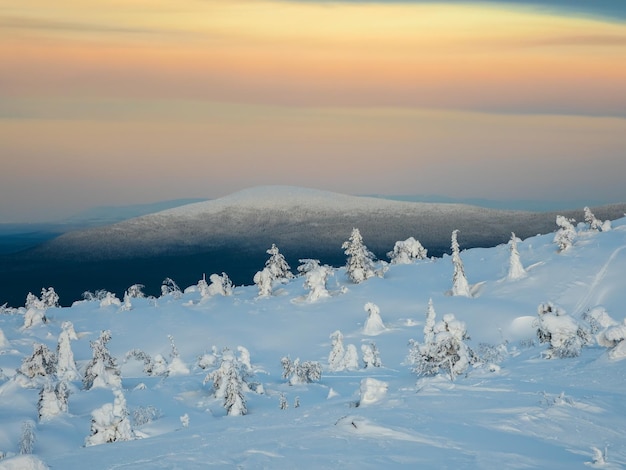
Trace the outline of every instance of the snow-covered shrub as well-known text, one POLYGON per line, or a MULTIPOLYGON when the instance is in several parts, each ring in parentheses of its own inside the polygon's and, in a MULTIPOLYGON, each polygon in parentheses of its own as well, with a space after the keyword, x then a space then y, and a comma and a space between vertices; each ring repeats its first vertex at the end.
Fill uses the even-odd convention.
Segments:
POLYGON ((132 424, 137 427, 150 423, 158 419, 163 416, 162 412, 154 406, 151 405, 147 406, 140 406, 133 409, 131 414, 132 420, 132 424))
POLYGON ((134 284, 129 287, 126 291, 126 295, 131 298, 145 298, 145 293, 144 295, 143 289, 146 287, 142 284, 134 284))
POLYGON ((106 387, 121 387, 121 374, 116 361, 107 348, 107 344, 111 338, 111 334, 109 330, 104 330, 98 339, 90 342, 93 355, 92 359, 86 367, 83 379, 83 385, 86 390, 93 388, 106 387))
POLYGON ((409 264, 417 260, 427 259, 427 250, 422 246, 420 242, 413 237, 410 237, 403 241, 397 241, 394 246, 393 250, 387 253, 387 255, 390 259, 392 264, 409 264))
MULTIPOLYGON (((155 375, 160 375, 155 373, 155 365, 153 360, 150 355, 142 350, 138 349, 134 349, 126 352, 123 363, 127 363, 131 358, 144 363, 143 369, 144 373, 150 376, 155 375)), ((167 370, 165 368, 165 373, 167 370)))
MULTIPOLYGON (((582 319, 589 325, 591 334, 596 334, 610 327, 618 324, 606 311, 603 307, 597 306, 587 311, 582 315, 582 319)), ((598 341, 600 345, 610 347, 609 345, 605 345, 598 341)))
POLYGON ((569 219, 560 215, 556 215, 556 223, 559 228, 556 233, 554 239, 554 243, 556 243, 558 247, 558 252, 562 252, 566 250, 572 246, 574 242, 576 235, 575 226, 572 224, 576 221, 573 219, 569 219))
POLYGON ((51 307, 57 307, 59 298, 54 289, 51 287, 47 289, 42 289, 41 298, 29 292, 26 299, 25 305, 26 311, 24 314, 24 323, 23 328, 29 328, 43 323, 47 323, 46 310, 51 307))
POLYGON ((167 370, 169 376, 184 375, 189 374, 189 370, 180 357, 172 335, 168 335, 171 347, 170 359, 169 364, 167 370))
POLYGON ((170 296, 175 299, 182 297, 182 292, 180 288, 174 280, 168 277, 166 277, 163 281, 161 288, 161 297, 170 296))
POLYGON ((622 323, 610 326, 597 335, 598 344, 610 348, 608 354, 611 359, 621 359, 626 358, 626 319, 624 319, 622 323))
POLYGON ((108 291, 104 291, 102 296, 100 300, 100 307, 104 308, 105 307, 114 306, 119 307, 123 304, 122 303, 118 297, 113 293, 108 291))
POLYGON ((388 387, 388 383, 372 378, 363 378, 360 383, 360 397, 357 406, 367 406, 379 402, 385 397, 388 387))
POLYGON ((351 281, 358 284, 374 276, 376 273, 374 265, 374 254, 364 245, 362 237, 358 228, 353 228, 351 235, 348 240, 342 244, 342 248, 347 256, 346 272, 351 281))
MULTIPOLYGON (((57 357, 46 345, 39 343, 33 343, 33 354, 30 356, 25 358, 17 371, 19 376, 25 377, 29 379, 34 379, 38 377, 52 377, 55 373, 56 369, 57 357)), ((30 385, 31 381, 26 381, 26 385, 30 385)))
POLYGON ((382 365, 379 352, 375 343, 371 342, 370 344, 365 344, 361 345, 362 359, 364 364, 364 368, 377 367, 381 367, 382 365))
POLYGON ((320 265, 319 260, 313 259, 301 259, 298 261, 302 264, 296 269, 305 275, 304 288, 309 291, 305 299, 309 302, 314 302, 322 298, 330 297, 326 284, 329 277, 333 275, 334 269, 327 265, 320 265))
POLYGON ((368 314, 363 330, 364 335, 374 336, 379 334, 386 329, 381 318, 380 314, 380 310, 378 306, 373 303, 369 302, 365 304, 364 309, 368 314))
POLYGON ((258 290, 258 297, 268 297, 272 295, 273 285, 273 278, 270 269, 264 267, 264 269, 256 273, 253 278, 253 283, 257 286, 258 290))
POLYGON ((567 315, 565 311, 551 303, 540 304, 538 308, 538 316, 533 325, 537 327, 537 337, 541 343, 549 343, 549 348, 544 355, 548 358, 558 358, 577 357, 580 353, 583 347, 591 342, 591 335, 589 331, 578 323, 573 317, 567 315))
POLYGON ((114 399, 114 403, 107 403, 92 412, 91 430, 91 434, 86 440, 85 445, 90 446, 119 441, 126 441, 134 439, 135 437, 131 424, 125 398, 121 390, 113 389, 114 399))
POLYGON ((471 297, 469 285, 464 272, 464 267, 460 255, 460 247, 457 238, 458 230, 453 230, 451 238, 452 261, 453 265, 453 286, 451 292, 453 296, 462 296, 471 297))
POLYGON ((593 231, 600 231, 605 232, 611 230, 611 224, 610 220, 602 221, 596 218, 592 212, 589 207, 584 207, 584 220, 588 227, 588 230, 593 231))
POLYGON ((68 321, 62 323, 62 330, 59 336, 57 346, 57 357, 56 374, 59 379, 69 381, 77 380, 79 376, 71 346, 70 341, 78 339, 72 323, 68 321))
POLYGON ((526 277, 527 273, 521 262, 519 252, 517 247, 517 243, 518 239, 512 231, 511 238, 509 242, 510 251, 509 266, 508 272, 507 279, 512 280, 517 280, 526 277))
POLYGON ((288 404, 286 396, 284 393, 281 393, 279 397, 279 409, 284 410, 285 410, 288 408, 288 404))
POLYGON ((506 342, 495 345, 485 343, 481 343, 478 345, 477 360, 482 363, 487 364, 498 364, 505 360, 508 357, 509 353, 506 342))
POLYGON ((19 443, 19 454, 25 455, 32 454, 34 449, 35 440, 36 440, 35 432, 36 424, 31 420, 27 420, 22 423, 22 428, 21 435, 19 443))
POLYGON ((224 296, 228 296, 232 295, 233 291, 233 284, 227 274, 223 272, 222 275, 216 274, 211 274, 209 277, 210 283, 207 287, 207 294, 210 296, 220 295, 224 296))
POLYGON ((40 421, 44 421, 49 420, 60 414, 68 412, 68 406, 69 390, 65 381, 58 381, 55 387, 51 381, 47 381, 42 387, 39 393, 38 410, 38 416, 40 421))
POLYGON ((427 319, 424 334, 425 342, 421 344, 413 340, 409 342, 410 348, 407 360, 412 366, 413 372, 421 376, 435 375, 442 371, 447 373, 452 381, 457 376, 465 372, 473 360, 474 354, 464 341, 468 339, 465 324, 457 319, 451 314, 444 315, 443 320, 435 323, 435 311, 430 302, 427 314, 427 319))
POLYGON ((290 385, 309 383, 316 382, 321 379, 322 369, 320 362, 311 361, 307 361, 300 363, 300 359, 296 358, 293 362, 287 355, 281 359, 281 364, 283 369, 282 378, 284 379, 288 379, 290 385))

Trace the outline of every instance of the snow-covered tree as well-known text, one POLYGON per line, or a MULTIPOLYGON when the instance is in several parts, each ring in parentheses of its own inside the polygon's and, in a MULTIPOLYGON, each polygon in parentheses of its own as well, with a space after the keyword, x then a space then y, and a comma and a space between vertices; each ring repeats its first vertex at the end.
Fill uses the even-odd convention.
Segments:
POLYGON ((393 250, 387 253, 387 255, 390 259, 392 264, 409 264, 417 260, 425 259, 427 256, 427 249, 424 248, 420 242, 413 237, 410 237, 403 241, 397 241, 394 246, 393 250))
POLYGON ((426 318, 423 331, 424 335, 424 344, 428 344, 434 342, 434 329, 436 322, 436 314, 433 303, 432 298, 429 300, 426 314, 426 318))
POLYGON ((56 374, 60 381, 70 381, 77 380, 79 376, 71 346, 70 341, 78 339, 72 323, 68 321, 62 323, 62 330, 59 336, 57 346, 57 355, 56 374))
POLYGON ((358 369, 359 365, 358 353, 356 347, 352 344, 351 344, 344 348, 343 341, 343 334, 338 330, 330 335, 332 347, 328 360, 328 367, 329 371, 334 372, 345 370, 351 370, 358 369))
POLYGON ((319 362, 313 361, 306 361, 301 363, 299 357, 292 361, 288 356, 286 356, 281 359, 281 364, 283 369, 282 378, 284 379, 288 379, 290 385, 294 385, 315 382, 321 380, 322 368, 319 362))
POLYGON ((299 272, 303 273, 305 276, 304 288, 308 290, 309 292, 306 297, 306 301, 310 302, 314 302, 322 298, 325 298, 330 296, 326 286, 328 278, 333 275, 333 268, 326 265, 320 265, 319 260, 313 259, 301 259, 298 261, 302 264, 297 268, 299 272))
POLYGON ((99 291, 100 295, 100 307, 103 308, 111 306, 121 307, 122 303, 118 297, 114 293, 107 291, 99 291))
POLYGON ((345 349, 343 343, 343 334, 338 329, 330 335, 332 348, 328 358, 328 367, 331 372, 339 371, 344 369, 343 361, 345 354, 345 349))
POLYGON ((168 277, 166 277, 163 282, 161 288, 161 297, 169 296, 168 295, 175 299, 182 297, 182 292, 180 288, 174 280, 168 277))
MULTIPOLYGON (((407 361, 413 366, 413 371, 419 375, 435 375, 442 371, 448 374, 451 380, 466 371, 471 363, 474 355, 471 349, 466 345, 465 340, 469 339, 464 323, 458 320, 451 314, 446 314, 441 321, 435 323, 431 330, 429 326, 425 326, 425 342, 421 344, 413 340, 410 341, 410 349, 407 361)), ((427 325, 434 319, 434 308, 430 302, 427 314, 427 325)))
POLYGON ((556 233, 554 239, 554 243, 556 243, 558 247, 558 251, 561 252, 565 251, 573 245, 576 235, 576 231, 573 223, 576 221, 573 219, 569 219, 560 215, 556 215, 556 223, 559 228, 556 233))
POLYGON ((610 348, 608 354, 611 359, 622 359, 626 357, 626 320, 625 318, 621 324, 616 323, 607 327, 597 335, 597 342, 602 346, 610 348))
POLYGON ((363 330, 364 335, 374 336, 379 334, 386 329, 381 318, 380 314, 380 310, 378 306, 371 302, 365 303, 364 309, 368 314, 363 330))
POLYGON ((511 234, 511 238, 509 242, 510 251, 509 266, 507 278, 510 280, 517 280, 522 278, 527 275, 526 271, 521 262, 519 252, 517 246, 517 238, 513 232, 511 234))
POLYGON ((39 394, 38 411, 39 421, 45 421, 51 419, 60 414, 67 412, 68 407, 69 390, 65 381, 58 381, 55 387, 51 381, 47 381, 42 387, 39 394))
POLYGON ((85 445, 90 446, 119 441, 126 441, 134 439, 135 435, 131 425, 125 397, 120 389, 113 389, 114 402, 105 404, 92 412, 91 433, 87 439, 85 445))
POLYGON ((364 365, 365 369, 372 367, 381 367, 382 365, 379 352, 375 343, 371 342, 370 344, 365 344, 361 345, 362 358, 364 365))
POLYGON ((126 294, 130 298, 145 298, 145 293, 144 295, 143 289, 146 287, 142 284, 133 284, 126 290, 126 294))
POLYGON ((254 276, 253 281, 258 289, 259 297, 268 297, 272 295, 273 285, 273 278, 270 269, 266 268, 258 272, 254 276))
POLYGON ((295 278, 289 266, 284 257, 279 251, 278 247, 274 244, 266 251, 271 257, 266 261, 264 269, 256 273, 253 279, 259 290, 259 297, 267 297, 272 295, 273 288, 276 283, 280 284, 285 283, 289 280, 295 278))
POLYGON ((279 408, 282 410, 284 410, 288 408, 288 403, 286 397, 287 396, 283 393, 281 393, 279 399, 279 408))
POLYGON ((602 221, 596 218, 592 211, 591 211, 589 207, 584 207, 584 220, 588 227, 589 231, 600 231, 605 232, 611 230, 611 224, 610 220, 602 221))
POLYGON ((40 377, 51 377, 55 374, 57 359, 56 355, 45 345, 40 343, 33 343, 33 354, 30 356, 25 358, 17 371, 19 375, 30 379, 34 379, 40 377))
POLYGON ((52 288, 47 289, 42 289, 42 298, 45 294, 45 299, 41 299, 30 292, 27 295, 25 306, 26 310, 24 314, 24 323, 23 328, 25 329, 47 322, 46 312, 47 308, 58 305, 58 297, 52 288))
POLYGON ((216 274, 211 274, 209 277, 210 283, 207 287, 207 294, 210 296, 220 295, 224 296, 228 296, 232 295, 233 291, 233 284, 227 274, 223 272, 222 275, 216 274))
POLYGON ((36 426, 34 422, 30 420, 22 422, 22 428, 20 440, 19 445, 19 453, 23 455, 28 455, 33 453, 36 438, 35 433, 35 428, 36 426))
POLYGON ((544 355, 548 358, 558 358, 575 357, 579 356, 583 347, 591 342, 591 333, 563 310, 549 302, 544 304, 540 304, 538 308, 538 316, 533 325, 537 327, 537 334, 538 338, 541 343, 548 343, 550 347, 544 355))
POLYGON ((353 228, 350 238, 342 244, 342 248, 347 256, 346 272, 350 279, 355 283, 360 283, 374 276, 376 273, 374 265, 374 254, 365 246, 360 232, 358 228, 353 228))
POLYGON ((111 340, 111 334, 109 330, 104 330, 98 339, 90 342, 93 355, 92 359, 86 367, 83 379, 83 385, 86 390, 93 388, 106 387, 121 387, 121 373, 114 357, 112 357, 107 347, 107 343, 111 340))
MULTIPOLYGON (((124 358, 124 363, 128 362, 130 359, 134 359, 138 361, 143 362, 144 366, 143 369, 144 373, 151 376, 154 375, 159 375, 154 372, 154 362, 150 355, 143 351, 139 349, 134 349, 127 352, 124 358)), ((167 373, 167 369, 165 367, 163 372, 167 373)))
MULTIPOLYGON (((250 388, 246 382, 249 377, 249 373, 246 368, 230 349, 226 348, 222 352, 219 367, 208 374, 204 380, 204 384, 212 380, 213 386, 213 391, 215 398, 223 399, 223 405, 226 410, 228 415, 237 416, 246 414, 247 410, 245 394, 250 388)), ((256 387, 258 391, 262 387, 256 387)))
POLYGON ((293 274, 290 267, 284 257, 279 251, 278 247, 274 244, 272 244, 271 248, 267 250, 267 254, 270 254, 270 258, 266 262, 265 267, 269 269, 275 281, 282 283, 294 278, 293 274))
POLYGON ((460 255, 460 247, 457 238, 458 230, 454 230, 452 233, 451 239, 452 261, 454 270, 453 273, 453 286, 451 291, 453 296, 462 296, 471 297, 469 285, 465 275, 464 268, 460 255))
POLYGON ((174 339, 172 335, 168 335, 171 347, 170 359, 169 364, 167 368, 168 376, 185 375, 189 374, 189 370, 180 357, 178 350, 174 342, 174 339))

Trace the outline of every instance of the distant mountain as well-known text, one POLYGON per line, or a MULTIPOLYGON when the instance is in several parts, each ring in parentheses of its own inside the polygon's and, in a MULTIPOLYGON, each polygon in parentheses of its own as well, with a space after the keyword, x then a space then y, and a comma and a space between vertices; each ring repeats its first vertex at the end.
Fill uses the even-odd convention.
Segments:
MULTIPOLYGON (((513 230, 521 238, 554 231, 556 212, 505 211, 460 204, 416 203, 355 196, 288 186, 267 186, 247 189, 222 198, 189 204, 104 226, 69 232, 22 253, 0 257, 0 284, 6 291, 0 293, 0 304, 7 300, 13 304, 22 305, 27 292, 40 290, 43 286, 55 286, 62 294, 62 301, 76 300, 83 291, 104 288, 121 294, 129 285, 139 282, 146 284, 147 292, 157 294, 162 280, 167 276, 189 286, 204 274, 226 272, 237 285, 250 283, 255 272, 262 268, 267 257, 266 250, 275 242, 295 270, 299 258, 315 258, 336 267, 346 262, 341 246, 355 227, 359 228, 368 247, 382 260, 393 247, 395 242, 412 236, 420 240, 432 256, 440 256, 449 250, 451 232, 458 228, 461 248, 494 246, 508 241, 513 230)), ((622 216, 626 210, 626 203, 593 209, 598 218, 614 219, 622 216)), ((582 208, 577 211, 560 211, 562 215, 582 220, 582 208)))

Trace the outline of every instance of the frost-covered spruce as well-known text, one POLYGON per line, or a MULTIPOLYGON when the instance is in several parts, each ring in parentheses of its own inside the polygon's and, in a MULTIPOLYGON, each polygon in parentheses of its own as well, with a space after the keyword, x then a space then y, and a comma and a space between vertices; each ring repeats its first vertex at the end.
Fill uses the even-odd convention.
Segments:
POLYGON ((427 325, 424 330, 425 334, 425 340, 423 345, 411 339, 409 354, 407 360, 413 367, 413 372, 422 376, 437 375, 440 371, 448 374, 451 380, 466 371, 471 363, 474 355, 471 349, 466 345, 465 340, 469 339, 464 323, 458 320, 451 314, 444 315, 443 320, 434 324, 431 330, 430 323, 435 319, 432 305, 430 302, 427 314, 427 325))
POLYGON ((259 291, 259 297, 268 297, 272 295, 273 288, 275 283, 284 283, 294 278, 289 266, 284 257, 279 251, 278 247, 274 244, 266 251, 271 257, 266 261, 264 269, 256 273, 253 280, 259 291))
POLYGON ((22 428, 20 440, 19 445, 19 453, 23 455, 28 455, 33 453, 35 441, 36 441, 35 431, 36 425, 32 420, 27 420, 22 423, 22 428))
POLYGON ((305 276, 304 288, 309 291, 305 299, 309 302, 314 302, 322 298, 330 297, 326 284, 329 277, 333 275, 333 268, 326 265, 320 265, 319 260, 313 259, 301 259, 298 261, 302 264, 297 268, 299 272, 303 273, 305 276))
POLYGON ((42 387, 39 394, 38 409, 38 416, 40 421, 44 421, 49 420, 60 414, 68 412, 68 406, 69 390, 65 381, 58 381, 55 387, 51 381, 47 381, 42 387))
POLYGON ((213 381, 213 391, 215 398, 223 399, 223 406, 227 410, 227 414, 235 416, 242 415, 247 413, 247 409, 244 392, 250 390, 245 381, 246 375, 245 367, 229 348, 225 348, 222 352, 219 368, 207 374, 203 382, 213 381))
POLYGON ((287 355, 281 359, 281 364, 283 369, 282 378, 284 379, 288 379, 290 385, 294 385, 315 382, 321 380, 322 368, 319 362, 311 361, 307 361, 300 363, 300 359, 296 358, 293 362, 287 355))
POLYGON ((33 343, 33 352, 31 356, 25 358, 17 371, 19 376, 22 376, 32 380, 39 377, 53 377, 56 370, 57 357, 46 345, 39 343, 33 343))
POLYGON ((111 334, 109 330, 104 330, 97 340, 90 342, 93 355, 92 359, 86 367, 83 379, 83 385, 86 390, 93 388, 105 387, 121 387, 121 374, 116 361, 107 348, 107 344, 111 338, 111 334))
POLYGON ((513 232, 511 234, 511 238, 509 242, 510 253, 508 274, 507 279, 511 280, 515 280, 523 278, 527 275, 526 271, 522 264, 520 259, 520 255, 517 246, 517 238, 513 232))
POLYGON ((135 435, 132 428, 126 403, 125 397, 120 389, 113 390, 114 398, 114 402, 105 404, 92 412, 91 431, 91 435, 86 439, 85 446, 91 446, 120 441, 126 441, 134 439, 135 435))
POLYGON ((187 375, 191 372, 184 363, 180 357, 178 350, 174 342, 174 339, 172 335, 168 335, 171 347, 170 360, 167 369, 167 376, 187 375))
POLYGON ((591 211, 589 207, 584 207, 584 220, 587 225, 589 231, 600 231, 605 232, 611 230, 611 224, 610 220, 602 221, 596 218, 592 211, 591 211))
POLYGON ((359 362, 358 353, 355 345, 351 344, 344 348, 343 341, 343 334, 338 330, 330 335, 332 347, 328 360, 328 371, 335 372, 346 370, 355 370, 359 368, 359 362))
POLYGON ((370 344, 365 344, 361 345, 362 359, 364 364, 364 368, 381 367, 382 365, 379 352, 375 343, 371 342, 370 344))
POLYGON ((549 344, 549 348, 545 354, 545 358, 560 358, 575 357, 579 356, 583 347, 591 342, 591 335, 589 331, 581 325, 572 317, 566 314, 564 310, 549 303, 540 304, 538 308, 538 316, 534 324, 537 328, 537 335, 540 342, 549 344))
POLYGON ((621 324, 619 324, 609 317, 610 320, 601 325, 605 328, 596 335, 596 339, 599 345, 609 348, 608 356, 612 359, 622 359, 626 357, 626 320, 625 318, 621 324))
POLYGON ((424 248, 420 242, 413 237, 410 237, 403 241, 397 241, 394 246, 393 250, 386 254, 390 258, 391 264, 409 264, 417 260, 421 260, 427 258, 427 249, 424 248))
POLYGON ((374 254, 365 246, 360 232, 358 228, 353 228, 351 235, 348 240, 342 244, 342 248, 347 256, 346 271, 351 281, 358 284, 372 277, 376 274, 374 264, 374 254))
POLYGON ((379 334, 386 329, 383 323, 382 319, 380 315, 380 310, 378 306, 371 302, 365 303, 364 309, 368 314, 363 330, 364 335, 374 336, 379 334))
POLYGON ((273 287, 273 278, 271 272, 268 268, 264 268, 264 269, 256 273, 253 278, 253 283, 257 286, 258 290, 258 297, 268 297, 272 295, 273 287))
POLYGON ((556 223, 559 228, 556 233, 554 238, 554 242, 558 247, 558 252, 563 252, 572 246, 576 237, 576 231, 574 225, 573 226, 574 219, 569 219, 561 215, 556 215, 556 223))
POLYGON ((42 300, 38 297, 30 292, 27 295, 25 306, 26 310, 24 314, 24 321, 23 328, 26 329, 40 324, 47 323, 46 310, 50 307, 58 305, 58 297, 52 287, 47 290, 42 288, 42 300))
POLYGON ((79 379, 79 374, 76 365, 71 347, 71 340, 76 340, 78 339, 72 323, 68 321, 62 323, 62 330, 59 336, 57 346, 57 355, 56 374, 59 380, 71 381, 79 379))
POLYGON ((451 238, 452 261, 453 265, 453 286, 451 291, 453 296, 462 296, 471 297, 469 285, 465 275, 464 268, 460 255, 460 249, 457 237, 459 230, 453 230, 451 238))

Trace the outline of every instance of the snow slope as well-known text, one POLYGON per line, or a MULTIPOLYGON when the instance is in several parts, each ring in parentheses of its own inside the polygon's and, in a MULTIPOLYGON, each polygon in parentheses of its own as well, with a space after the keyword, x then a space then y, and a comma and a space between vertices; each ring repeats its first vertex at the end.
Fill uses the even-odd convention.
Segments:
POLYGON ((132 299, 131 311, 93 301, 76 302, 71 308, 50 308, 45 312, 49 322, 23 330, 24 309, 0 314, 0 327, 6 340, 0 342, 0 452, 7 454, 0 468, 15 468, 23 422, 35 421, 34 458, 20 460, 33 468, 84 468, 86 461, 92 469, 157 468, 419 468, 623 468, 626 464, 626 390, 626 361, 609 359, 606 347, 590 343, 578 357, 548 360, 542 356, 548 346, 539 343, 533 325, 538 305, 550 301, 580 321, 584 312, 602 306, 618 324, 625 319, 626 219, 619 219, 608 232, 589 232, 580 227, 573 247, 558 254, 551 234, 529 237, 517 245, 527 276, 516 281, 506 280, 510 248, 505 245, 461 251, 461 256, 474 297, 451 297, 452 264, 449 256, 390 266, 383 278, 374 277, 358 285, 350 283, 343 268, 336 270, 327 287, 332 295, 313 303, 306 302, 303 276, 278 286, 270 298, 257 298, 256 286, 235 287, 233 295, 203 298, 195 288, 178 298, 170 293, 157 299, 132 299), (141 439, 84 447, 90 428, 91 412, 114 399, 112 389, 81 390, 81 381, 73 382, 67 412, 42 423, 37 420, 38 389, 22 388, 13 376, 38 341, 55 350, 62 323, 71 320, 78 338, 70 343, 81 374, 92 354, 89 345, 105 328, 111 331, 110 351, 122 366, 122 387, 131 416, 153 410, 151 421, 134 427, 141 439), (483 359, 453 381, 445 375, 417 377, 406 360, 410 338, 422 342, 425 314, 431 298, 438 318, 450 313, 465 323, 471 339, 466 342, 483 359), (236 352, 239 345, 248 348, 256 379, 263 385, 264 393, 246 392, 248 415, 227 417, 221 401, 212 396, 211 384, 202 383, 209 370, 200 368, 199 359, 214 348, 219 352, 226 346, 236 352), (344 343, 359 347, 375 342, 383 367, 329 372, 330 335, 338 329, 344 334, 344 343), (190 372, 166 377, 147 376, 138 361, 122 362, 127 351, 138 348, 153 356, 170 354, 169 334, 174 338, 182 362, 190 372), (290 386, 282 376, 281 357, 321 362, 323 370, 320 382, 290 386), (368 301, 379 307, 383 325, 374 337, 365 330, 368 301), (281 394, 286 398, 288 409, 279 409, 281 394))

